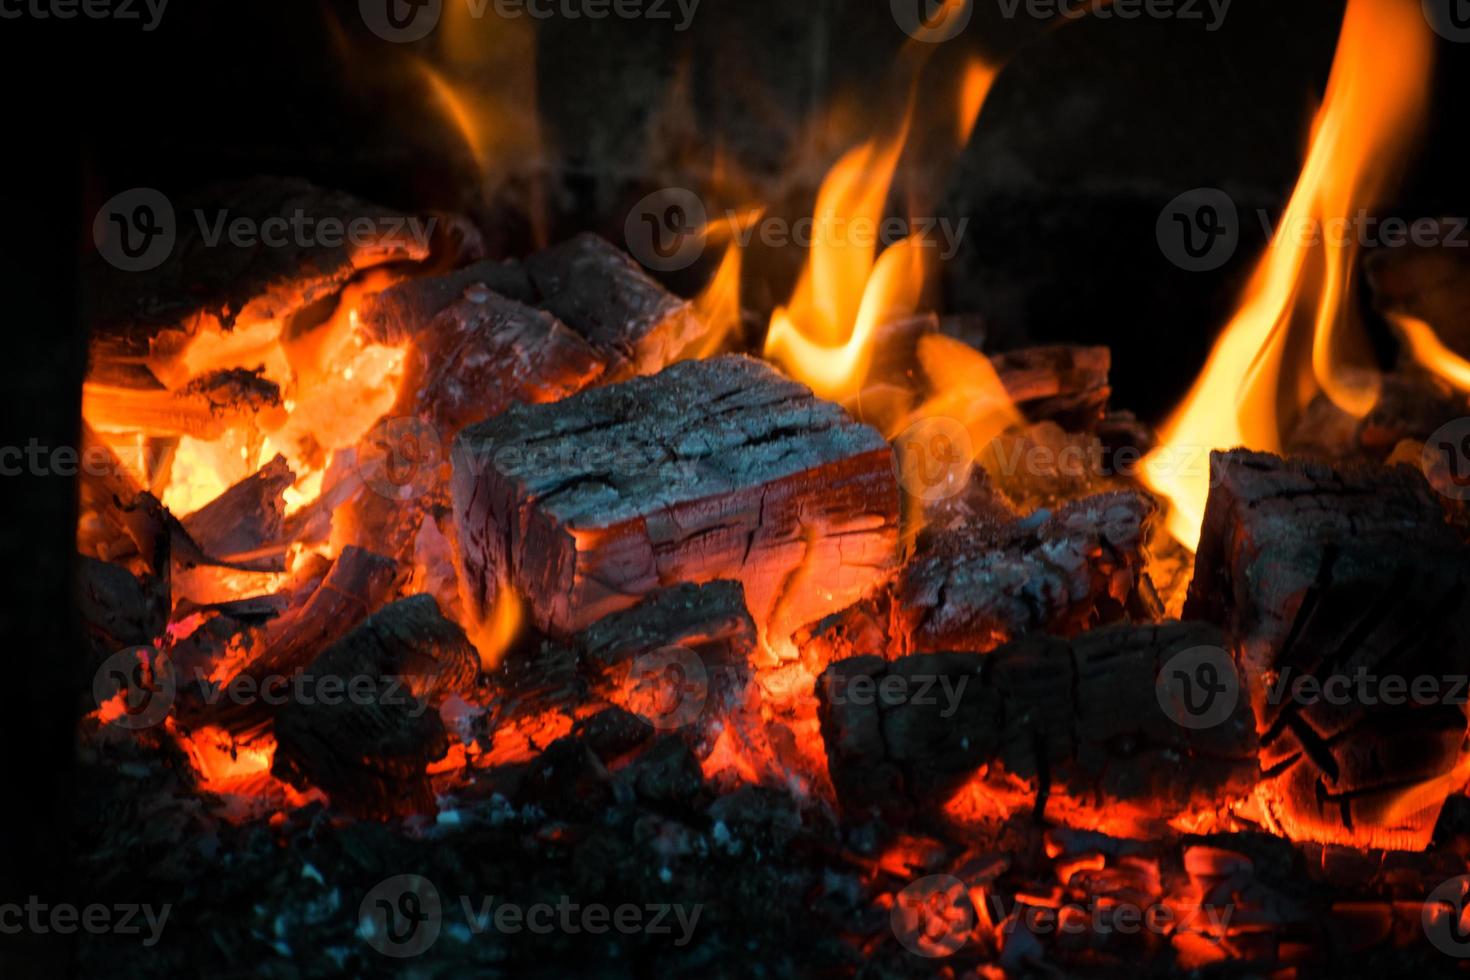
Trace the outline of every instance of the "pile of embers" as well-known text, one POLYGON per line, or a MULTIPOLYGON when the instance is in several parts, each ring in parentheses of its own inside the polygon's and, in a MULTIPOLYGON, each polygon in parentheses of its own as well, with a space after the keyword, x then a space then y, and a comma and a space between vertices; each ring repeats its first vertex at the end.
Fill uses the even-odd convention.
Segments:
MULTIPOLYGON (((1156 504, 1119 461, 1149 449, 1147 430, 1109 405, 1107 350, 1045 347, 995 356, 993 366, 1020 416, 950 493, 905 495, 912 475, 885 437, 737 346, 603 239, 583 235, 519 261, 488 259, 468 222, 440 215, 423 238, 223 253, 184 229, 169 260, 153 272, 99 275, 86 413, 78 596, 92 658, 78 674, 85 787, 76 834, 88 901, 171 909, 159 935, 88 935, 81 953, 88 974, 414 975, 959 975, 1048 972, 1448 971, 1470 948, 1459 925, 1470 840, 1463 701, 1446 694, 1470 669, 1470 558, 1463 511, 1415 470, 1381 460, 1467 408, 1440 390, 1441 412, 1384 410, 1334 444, 1334 461, 1217 453, 1196 563, 1155 528, 1156 504), (1295 685, 1367 676, 1441 679, 1435 698, 1303 697, 1295 685), (1048 468, 1069 449, 1099 465, 1048 468)), ((249 215, 393 216, 299 182, 255 181, 216 192, 210 205, 249 215)), ((895 347, 950 328, 930 317, 895 327, 895 347)))

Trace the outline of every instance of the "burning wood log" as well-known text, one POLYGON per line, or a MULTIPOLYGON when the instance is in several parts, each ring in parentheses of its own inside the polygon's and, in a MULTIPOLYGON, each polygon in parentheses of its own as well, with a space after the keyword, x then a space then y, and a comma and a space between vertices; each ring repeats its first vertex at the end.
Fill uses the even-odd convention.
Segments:
MULTIPOLYGON (((355 627, 388 597, 397 576, 396 562, 351 545, 344 549, 319 585, 303 603, 269 624, 257 653, 225 686, 243 683, 251 690, 258 690, 270 678, 289 678, 300 672, 325 647, 355 627)), ((210 699, 191 695, 180 699, 179 714, 187 724, 214 724, 238 735, 259 727, 269 719, 273 707, 256 698, 240 703, 209 703, 210 699)))
POLYGON ((441 275, 417 277, 394 285, 364 300, 359 310, 359 322, 366 337, 375 342, 394 345, 414 338, 437 317, 472 291, 481 292, 487 290, 500 296, 523 303, 535 302, 535 290, 522 265, 514 260, 485 260, 441 275))
POLYGON ((609 362, 608 379, 619 380, 637 374, 654 374, 675 361, 681 353, 702 339, 708 329, 696 314, 691 303, 672 294, 645 273, 628 255, 595 234, 583 234, 531 256, 525 265, 541 297, 541 305, 581 335, 609 362))
POLYGON ((91 319, 95 326, 91 360, 94 365, 123 363, 146 364, 169 388, 189 379, 180 376, 175 362, 190 338, 203 329, 225 331, 271 321, 279 322, 337 292, 363 270, 390 263, 423 260, 430 254, 428 220, 398 213, 295 179, 258 178, 208 189, 195 199, 179 201, 176 241, 166 261, 153 270, 126 273, 99 262, 87 294, 93 305, 91 319), (327 219, 366 233, 334 236, 337 244, 323 244, 327 237, 284 234, 280 247, 234 247, 227 241, 210 241, 220 219, 264 231, 271 228, 318 227, 327 219))
POLYGON ((625 608, 666 582, 741 581, 752 614, 770 636, 785 637, 798 626, 859 598, 891 568, 896 558, 898 495, 890 448, 880 435, 758 361, 732 356, 678 364, 653 377, 587 391, 552 405, 513 407, 503 415, 463 431, 455 446, 453 488, 460 554, 472 603, 483 613, 507 585, 524 597, 532 619, 541 630, 563 638, 625 608))
POLYGON ((163 634, 167 621, 168 608, 167 593, 159 579, 150 576, 142 582, 124 567, 79 555, 74 588, 83 627, 95 664, 125 647, 150 645, 163 634))
POLYGON ((1194 806, 1214 807, 1235 794, 1247 793, 1256 781, 1255 739, 1248 706, 1242 699, 1226 722, 1203 730, 1184 727, 1165 710, 1156 688, 1161 669, 1176 655, 1196 647, 1222 648, 1223 636, 1208 624, 1174 622, 1145 626, 1114 626, 1069 640, 1050 637, 1030 637, 988 653, 917 654, 889 662, 871 656, 845 660, 826 669, 817 682, 822 728, 833 783, 845 812, 853 817, 879 816, 899 822, 943 803, 983 765, 1029 786, 1039 816, 1053 795, 1111 812, 1122 809, 1159 822, 1194 806))
POLYGON ((1222 623, 1238 642, 1261 735, 1262 768, 1270 777, 1259 795, 1270 819, 1292 839, 1402 849, 1424 848, 1446 795, 1466 780, 1458 770, 1466 729, 1463 697, 1449 697, 1470 671, 1470 651, 1462 631, 1470 616, 1470 556, 1420 475, 1410 468, 1320 464, 1237 450, 1212 456, 1212 487, 1185 614, 1222 623))
POLYGON ((462 298, 449 304, 417 336, 397 411, 431 420, 448 438, 470 423, 496 416, 515 402, 538 403, 557 401, 583 389, 601 377, 605 366, 597 351, 550 314, 505 297, 482 286, 471 285, 462 298))
POLYGON ((278 564, 283 560, 285 543, 282 539, 285 502, 282 494, 296 479, 283 456, 278 455, 256 473, 231 487, 204 507, 182 519, 182 524, 196 543, 212 556, 225 561, 244 561, 259 557, 262 550, 274 545, 270 554, 278 564))
POLYGON ((1111 396, 1109 381, 1111 353, 1108 347, 1046 346, 1022 349, 993 356, 992 363, 1011 399, 1026 417, 1034 421, 1046 419, 1056 421, 1069 430, 1094 429, 1102 419, 1111 396))
POLYGON ((958 531, 927 536, 896 582, 893 609, 893 638, 899 652, 987 651, 1023 634, 1042 631, 1066 636, 1126 618, 1153 619, 1159 615, 1145 569, 1146 526, 1155 509, 1151 500, 1138 492, 1118 492, 1091 497, 1005 525, 977 525, 958 531))
POLYGON ((478 657, 462 629, 442 617, 433 598, 420 595, 387 605, 315 658, 303 676, 309 680, 310 697, 291 698, 276 715, 274 725, 277 748, 272 772, 303 790, 317 785, 347 812, 371 818, 432 810, 433 798, 425 767, 448 752, 447 734, 435 706, 451 693, 470 689, 478 672, 478 657))
POLYGON ((149 372, 125 371, 105 364, 95 367, 93 377, 83 385, 83 411, 90 424, 103 431, 139 432, 154 436, 189 436, 209 441, 218 438, 234 427, 258 419, 268 424, 285 421, 279 386, 256 372, 234 369, 209 372, 172 391, 164 387, 149 372))

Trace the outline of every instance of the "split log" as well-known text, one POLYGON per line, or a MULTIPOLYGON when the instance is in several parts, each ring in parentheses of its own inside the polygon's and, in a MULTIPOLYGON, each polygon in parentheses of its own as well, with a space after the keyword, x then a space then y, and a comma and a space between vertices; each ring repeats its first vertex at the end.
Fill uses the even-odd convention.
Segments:
POLYGON ((413 339, 437 317, 467 295, 471 290, 491 292, 522 303, 532 303, 536 295, 529 277, 520 263, 513 260, 486 260, 436 276, 424 276, 405 280, 365 299, 359 308, 358 321, 364 336, 373 342, 392 346, 413 339))
POLYGON ((1123 619, 1156 619, 1159 613, 1145 569, 1146 526, 1155 508, 1150 498, 1137 492, 1118 492, 1091 497, 1005 525, 981 525, 922 537, 916 554, 901 573, 894 589, 892 654, 956 650, 987 651, 1026 633, 1043 632, 1066 636, 1123 619))
MULTIPOLYGON (((303 603, 268 625, 258 652, 226 686, 241 684, 255 692, 269 679, 294 677, 324 648, 353 629, 386 600, 398 574, 394 561, 353 546, 345 547, 320 584, 303 603)), ((259 728, 268 721, 274 707, 255 697, 239 703, 190 688, 179 699, 179 715, 188 724, 213 724, 239 735, 259 728)))
POLYGON ((454 450, 452 487, 461 560, 471 601, 483 615, 505 584, 523 596, 536 627, 565 638, 670 582, 741 581, 752 616, 769 636, 786 637, 799 626, 856 600, 891 569, 896 559, 899 502, 891 449, 880 435, 755 359, 731 356, 678 364, 653 377, 590 390, 552 405, 519 406, 461 433, 454 450))
POLYGON ((830 666, 817 681, 822 728, 832 780, 845 814, 859 819, 876 816, 900 823, 939 807, 982 766, 989 766, 988 778, 1019 780, 1030 788, 1039 817, 1053 795, 1108 813, 1127 812, 1162 822, 1195 806, 1216 807, 1233 796, 1248 793, 1257 778, 1254 731, 1247 702, 1240 698, 1228 720, 1211 728, 1187 729, 1166 712, 1155 690, 1160 671, 1177 654, 1198 646, 1223 647, 1223 635, 1208 624, 1174 622, 1144 626, 1114 626, 1069 640, 1050 637, 1030 637, 988 653, 920 654, 889 662, 873 657, 854 658, 830 666))
POLYGON ((469 692, 479 672, 479 656, 462 628, 443 616, 435 599, 427 595, 415 595, 384 606, 314 659, 307 672, 315 678, 329 677, 386 679, 399 678, 415 698, 435 705, 451 694, 469 692))
POLYGON ((550 314, 504 297, 483 286, 471 285, 461 298, 449 304, 416 335, 397 413, 427 419, 448 439, 468 424, 498 415, 516 401, 534 404, 561 400, 600 379, 605 366, 597 351, 550 314))
POLYGON ((435 706, 451 693, 468 691, 478 672, 478 656, 461 628, 443 618, 431 596, 414 596, 384 607, 315 658, 304 674, 311 697, 291 698, 274 717, 274 730, 277 746, 272 772, 302 790, 314 785, 328 794, 336 806, 361 817, 374 818, 428 811, 433 809, 433 795, 426 771, 427 765, 444 757, 448 750, 447 733, 435 706))
POLYGON ((759 710, 759 697, 751 681, 750 662, 758 643, 756 626, 746 607, 743 589, 737 581, 717 581, 702 585, 685 584, 656 591, 631 609, 609 615, 578 634, 575 642, 585 668, 596 678, 593 687, 604 699, 636 714, 656 729, 679 729, 700 758, 708 757, 721 733, 728 728, 758 764, 769 757, 759 710))
POLYGON ((1111 396, 1109 380, 1111 353, 1108 347, 1046 346, 1018 350, 991 356, 992 363, 1008 394, 1021 412, 1031 421, 1052 420, 1070 431, 1094 429, 1102 419, 1111 396))
POLYGON ((168 596, 159 579, 149 576, 142 582, 124 567, 79 555, 75 573, 74 592, 93 665, 99 664, 109 656, 127 647, 150 645, 163 634, 167 623, 168 596))
POLYGON ((280 424, 285 418, 279 386, 256 371, 233 369, 208 372, 171 391, 140 365, 116 364, 97 364, 83 387, 83 415, 99 431, 140 432, 152 436, 186 436, 211 441, 244 424, 280 424))
POLYGON ((170 388, 189 379, 179 376, 178 358, 194 335, 207 330, 230 331, 269 321, 282 322, 315 303, 333 295, 363 270, 390 263, 423 260, 429 256, 428 219, 402 214, 296 179, 257 178, 211 188, 194 197, 177 202, 177 239, 167 260, 152 271, 125 272, 98 261, 92 270, 90 321, 95 325, 90 364, 144 363, 170 388), (308 222, 315 228, 324 220, 372 225, 371 238, 344 234, 337 244, 323 244, 319 238, 286 234, 282 247, 233 247, 227 239, 210 244, 211 225, 222 217, 226 223, 244 219, 257 229, 308 222))
POLYGON ((282 540, 285 502, 282 493, 295 482, 295 477, 283 456, 278 455, 257 472, 232 486, 208 504, 182 519, 182 524, 197 544, 214 557, 226 561, 248 561, 262 557, 262 551, 268 550, 273 567, 279 570, 284 568, 285 544, 282 540))
POLYGON ((1446 795, 1465 781, 1456 771, 1466 731, 1465 707, 1442 696, 1470 671, 1464 624, 1470 621, 1470 556, 1419 473, 1407 467, 1322 464, 1236 450, 1211 457, 1212 487, 1185 614, 1223 624, 1239 644, 1261 736, 1263 770, 1271 777, 1260 793, 1263 806, 1278 830, 1294 839, 1399 849, 1425 848, 1446 795), (1412 697, 1388 704, 1382 682, 1400 684, 1427 677, 1441 695, 1426 701, 1412 697), (1301 679, 1340 692, 1329 697, 1290 694, 1301 679))
POLYGON ((613 380, 658 372, 678 359, 681 353, 703 339, 708 329, 694 311, 692 303, 675 296, 644 272, 631 257, 597 235, 585 233, 528 257, 526 267, 541 298, 541 305, 581 335, 609 362, 608 379, 613 380))

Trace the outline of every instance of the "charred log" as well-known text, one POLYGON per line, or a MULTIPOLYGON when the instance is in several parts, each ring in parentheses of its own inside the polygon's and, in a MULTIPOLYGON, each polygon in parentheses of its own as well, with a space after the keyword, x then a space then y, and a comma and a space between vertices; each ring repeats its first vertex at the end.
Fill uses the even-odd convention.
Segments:
POLYGON ((1464 698, 1448 699, 1445 691, 1470 672, 1470 654, 1462 630, 1470 618, 1470 556, 1420 475, 1409 467, 1331 466, 1236 450, 1212 457, 1212 488, 1185 614, 1222 623, 1239 644, 1260 731, 1262 767, 1270 779, 1262 794, 1263 805, 1280 830, 1294 839, 1406 849, 1424 848, 1445 796, 1465 778, 1455 775, 1466 731, 1464 698), (1430 697, 1411 696, 1408 688, 1416 682, 1434 687, 1430 697), (1384 685, 1405 687, 1396 697, 1384 685))
POLYGON ((755 621, 777 637, 859 597, 893 566, 897 542, 898 495, 890 448, 880 435, 758 362, 738 356, 678 364, 656 376, 584 392, 550 406, 518 406, 461 434, 455 446, 453 488, 460 553, 472 600, 481 612, 490 608, 499 589, 507 584, 525 598, 532 619, 542 631, 564 637, 627 607, 665 583, 738 579, 755 621))
POLYGON ((681 353, 702 339, 707 330, 689 302, 677 297, 646 274, 628 255, 595 234, 583 234, 530 256, 525 264, 545 308, 585 338, 609 362, 608 379, 619 380, 637 374, 654 374, 674 362, 681 353))
POLYGON ((859 819, 876 815, 899 823, 940 805, 984 765, 1028 785, 1039 816, 1053 794, 1097 809, 1125 808, 1162 821, 1194 805, 1216 806, 1222 798, 1249 792, 1256 778, 1255 741, 1248 706, 1242 698, 1227 721, 1208 729, 1187 729, 1166 711, 1155 689, 1160 671, 1175 655, 1198 646, 1222 647, 1222 634, 1206 624, 1173 622, 1156 625, 1111 627, 1068 640, 1049 637, 1028 638, 986 654, 956 653, 915 655, 888 662, 872 657, 851 658, 829 667, 818 681, 822 727, 833 784, 846 814, 859 819))

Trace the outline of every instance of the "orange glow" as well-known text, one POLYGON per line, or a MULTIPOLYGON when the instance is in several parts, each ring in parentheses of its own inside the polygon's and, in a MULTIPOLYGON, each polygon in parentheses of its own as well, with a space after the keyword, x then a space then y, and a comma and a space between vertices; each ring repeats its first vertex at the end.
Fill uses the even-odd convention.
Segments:
POLYGON ((957 120, 959 145, 963 147, 969 142, 980 113, 998 74, 998 69, 978 58, 972 58, 967 62, 961 81, 959 96, 959 107, 957 120))
POLYGON ((1470 392, 1470 361, 1445 346, 1433 329, 1422 320, 1404 316, 1395 318, 1394 322, 1415 361, 1429 371, 1462 392, 1470 392))
POLYGON ((1235 316, 1225 328, 1187 399, 1162 430, 1161 446, 1144 463, 1146 483, 1172 501, 1167 528, 1183 545, 1196 549, 1209 479, 1204 465, 1175 466, 1180 458, 1202 459, 1202 450, 1242 446, 1279 452, 1282 412, 1299 412, 1320 390, 1344 411, 1361 418, 1375 403, 1380 382, 1375 371, 1354 359, 1362 341, 1348 303, 1359 246, 1354 220, 1360 211, 1374 205, 1387 188, 1422 120, 1433 52, 1431 33, 1416 5, 1395 0, 1350 0, 1324 101, 1314 123, 1309 154, 1271 246, 1258 265, 1235 316), (1293 336, 1294 325, 1311 323, 1309 340, 1293 336), (1310 351, 1308 364, 1298 364, 1297 350, 1310 351))
POLYGON ((479 653, 482 667, 485 671, 494 670, 519 635, 524 621, 523 602, 513 588, 503 583, 498 590, 493 606, 483 620, 470 624, 466 631, 469 638, 479 653))
POLYGON ((691 357, 703 359, 717 354, 728 337, 739 332, 741 324, 740 289, 742 269, 742 253, 738 244, 731 242, 727 247, 720 264, 710 282, 694 301, 695 312, 709 329, 707 335, 697 351, 691 352, 691 357))

